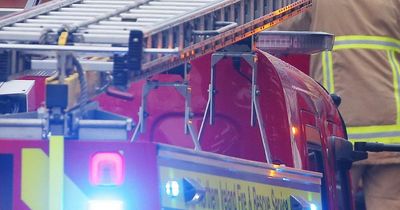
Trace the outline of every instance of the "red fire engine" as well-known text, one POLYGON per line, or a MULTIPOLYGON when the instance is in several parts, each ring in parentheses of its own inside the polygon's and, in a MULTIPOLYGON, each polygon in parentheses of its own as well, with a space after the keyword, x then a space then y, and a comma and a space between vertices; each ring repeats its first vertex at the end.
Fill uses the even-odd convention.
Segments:
POLYGON ((252 1, 240 0, 63 0, 49 2, 22 11, 9 14, 0 19, 0 186, 0 209, 66 210, 79 209, 99 210, 104 209, 126 210, 141 209, 196 209, 200 210, 223 209, 302 209, 353 209, 348 171, 353 161, 366 158, 366 151, 371 149, 369 144, 360 144, 360 151, 354 151, 351 143, 347 141, 345 126, 337 109, 341 99, 328 93, 318 84, 299 70, 273 55, 293 53, 309 54, 332 48, 333 35, 324 33, 286 32, 261 32, 308 8, 312 0, 287 1, 257 0, 252 1))

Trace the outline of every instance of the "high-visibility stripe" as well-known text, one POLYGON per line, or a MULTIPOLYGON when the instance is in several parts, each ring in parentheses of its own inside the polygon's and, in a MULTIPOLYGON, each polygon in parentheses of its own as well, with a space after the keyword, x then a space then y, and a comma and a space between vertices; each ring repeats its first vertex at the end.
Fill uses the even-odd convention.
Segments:
POLYGON ((64 184, 64 140, 63 136, 51 136, 49 142, 50 140, 49 157, 49 209, 54 210, 63 210, 64 184))
POLYGON ((391 50, 399 52, 400 50, 400 40, 395 39, 390 37, 372 36, 356 35, 350 35, 348 36, 339 36, 335 37, 335 41, 334 45, 333 50, 352 49, 365 49, 386 50, 391 50))
POLYGON ((391 42, 395 43, 400 44, 400 40, 399 40, 395 38, 383 36, 379 36, 363 35, 345 35, 341 36, 335 36, 335 41, 346 41, 363 40, 371 40, 387 42, 391 42))
POLYGON ((322 51, 322 61, 323 79, 323 86, 329 91, 327 92, 333 93, 334 91, 334 86, 333 69, 333 65, 332 52, 328 51, 324 51, 323 53, 322 51))
POLYGON ((48 210, 49 190, 48 192, 49 165, 48 158, 46 154, 43 150, 36 148, 23 148, 22 151, 21 176, 21 200, 32 210, 48 210))
POLYGON ((387 54, 390 65, 391 66, 393 75, 394 95, 396 103, 397 116, 396 117, 396 124, 400 124, 400 103, 399 86, 400 80, 399 82, 400 76, 400 68, 396 59, 394 51, 388 51, 387 54))
POLYGON ((377 43, 370 43, 368 44, 364 42, 363 43, 359 42, 361 43, 346 43, 348 44, 341 43, 332 49, 335 50, 333 51, 348 49, 361 49, 380 50, 391 50, 395 51, 400 52, 400 49, 390 46, 380 45, 377 43))
POLYGON ((327 64, 327 58, 326 60, 327 55, 326 51, 325 51, 321 53, 322 68, 323 78, 322 84, 327 90, 328 88, 328 75, 327 71, 328 73, 327 64))
POLYGON ((400 139, 399 137, 400 135, 400 125, 379 125, 377 126, 369 126, 351 127, 347 127, 347 131, 349 140, 354 142, 357 141, 367 141, 376 142, 374 141, 385 143, 399 143, 400 139))
MULTIPOLYGON (((59 195, 49 195, 49 157, 41 149, 35 148, 24 148, 22 151, 21 180, 21 200, 32 210, 48 210, 49 200, 54 198, 53 196, 59 197, 59 195)), ((88 198, 82 191, 68 176, 64 174, 63 179, 64 187, 63 185, 64 193, 63 204, 65 209, 87 209, 88 198)))
POLYGON ((400 125, 376 125, 372 126, 358 126, 350 127, 350 125, 347 129, 349 133, 366 133, 385 132, 400 132, 400 125))

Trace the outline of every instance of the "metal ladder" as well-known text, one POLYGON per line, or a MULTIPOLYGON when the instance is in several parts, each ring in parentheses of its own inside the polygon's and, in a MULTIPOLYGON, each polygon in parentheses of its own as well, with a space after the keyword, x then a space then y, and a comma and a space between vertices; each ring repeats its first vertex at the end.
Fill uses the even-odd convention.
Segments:
MULTIPOLYGON (((0 20, 0 50, 23 51, 45 54, 51 51, 65 51, 75 54, 105 55, 111 57, 116 54, 128 52, 129 37, 132 30, 137 31, 142 34, 142 50, 133 55, 140 57, 141 64, 131 80, 139 80, 168 70, 207 53, 211 53, 258 33, 299 13, 311 6, 311 0, 168 0, 61 0, 46 3, 0 20), (68 46, 57 46, 61 32, 68 32, 68 46)), ((98 71, 112 71, 114 67, 113 61, 94 62, 88 61, 82 61, 82 65, 88 69, 94 69, 98 71)), ((31 68, 57 68, 57 59, 33 60, 31 62, 31 68)))
MULTIPOLYGON (((128 82, 148 78, 153 75, 181 66, 191 60, 209 53, 214 53, 223 48, 227 49, 236 48, 233 44, 246 39, 303 11, 312 5, 310 0, 142 0, 60 0, 50 2, 7 16, 0 20, 0 81, 6 81, 14 75, 30 71, 34 76, 36 71, 50 70, 57 73, 59 84, 50 86, 55 93, 65 86, 64 81, 71 69, 76 68, 80 78, 81 94, 78 109, 74 109, 72 113, 64 113, 65 105, 56 103, 52 106, 47 103, 46 116, 49 115, 48 119, 57 119, 50 121, 38 115, 28 118, 24 114, 16 114, 15 119, 10 119, 6 116, 0 122, 8 126, 0 126, 4 130, 11 126, 18 131, 18 123, 25 123, 31 120, 42 123, 29 126, 45 138, 49 134, 59 130, 61 134, 73 137, 75 133, 86 133, 85 129, 80 123, 87 123, 83 117, 89 107, 86 81, 82 70, 102 71, 113 74, 113 85, 119 87, 127 86, 128 82), (67 125, 64 115, 72 118, 72 125, 67 125), (98 56, 105 59, 89 59, 94 56, 98 56)), ((203 129, 198 133, 192 127, 190 116, 190 95, 187 84, 148 83, 143 94, 139 123, 131 140, 144 130, 146 105, 145 98, 147 93, 157 86, 174 86, 185 98, 185 133, 190 134, 197 149, 201 149, 199 142, 203 129)), ((125 135, 132 128, 130 119, 119 119, 120 124, 126 126, 112 131, 125 135)), ((252 126, 257 116, 257 97, 254 95, 252 102, 252 126)), ((94 120, 90 118, 92 125, 111 121, 107 118, 94 120)), ((259 127, 262 131, 263 123, 258 118, 259 127)), ((254 77, 253 92, 257 89, 254 77)), ((213 112, 210 107, 210 118, 213 112)), ((267 142, 264 135, 263 142, 267 142)), ((95 107, 92 111, 98 111, 95 107)))

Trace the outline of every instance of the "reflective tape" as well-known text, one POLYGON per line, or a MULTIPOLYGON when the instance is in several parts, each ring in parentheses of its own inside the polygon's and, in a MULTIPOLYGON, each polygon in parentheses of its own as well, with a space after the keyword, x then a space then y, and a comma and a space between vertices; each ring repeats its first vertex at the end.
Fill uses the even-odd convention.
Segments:
POLYGON ((334 84, 333 63, 332 52, 328 51, 324 51, 323 53, 322 51, 322 62, 323 80, 323 85, 327 90, 330 93, 334 93, 334 84))
POLYGON ((49 194, 48 188, 49 170, 49 163, 48 158, 46 154, 43 150, 36 148, 23 148, 22 151, 21 179, 21 200, 32 210, 48 210, 49 194))
POLYGON ((50 140, 49 157, 49 210, 63 210, 64 186, 64 136, 51 136, 49 142, 50 140))
POLYGON ((390 65, 392 69, 393 77, 393 81, 394 95, 396 103, 396 109, 397 113, 396 120, 396 124, 400 124, 400 99, 399 86, 400 80, 399 82, 400 76, 400 66, 397 60, 396 61, 395 51, 387 51, 387 54, 390 65))
POLYGON ((384 50, 390 50, 400 52, 400 40, 395 39, 390 37, 374 36, 354 35, 350 35, 348 36, 339 36, 335 37, 335 41, 333 49, 334 51, 338 50, 349 49, 363 49, 384 50))
MULTIPOLYGON (((49 195, 50 186, 49 185, 49 174, 50 162, 49 158, 44 151, 38 148, 23 148, 22 151, 21 178, 21 199, 27 207, 32 210, 41 210, 56 209, 59 207, 53 207, 57 204, 53 202, 52 208, 49 208, 49 196, 52 199, 56 198, 60 198, 60 195, 49 195)), ((87 209, 87 205, 89 200, 87 196, 82 191, 65 173, 63 176, 63 181, 59 178, 53 177, 52 180, 58 180, 53 187, 52 193, 61 187, 58 185, 63 184, 63 189, 62 189, 64 196, 61 202, 62 202, 64 209, 72 210, 87 209)), ((2 210, 2 206, 0 203, 0 209, 2 210)), ((61 142, 52 142, 56 144, 61 142)), ((52 169, 54 171, 54 165, 52 169)), ((57 163, 58 161, 52 162, 57 163)), ((55 145, 59 147, 60 145, 55 145)))
POLYGON ((349 140, 353 142, 360 141, 376 142, 385 143, 399 143, 400 141, 400 125, 383 125, 381 126, 373 126, 351 127, 347 127, 348 136, 349 140))

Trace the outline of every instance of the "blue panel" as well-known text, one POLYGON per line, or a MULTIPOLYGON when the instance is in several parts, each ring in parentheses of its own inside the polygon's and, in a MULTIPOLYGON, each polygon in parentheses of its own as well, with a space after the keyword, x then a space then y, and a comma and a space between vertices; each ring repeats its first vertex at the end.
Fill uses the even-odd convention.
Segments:
POLYGON ((13 181, 13 156, 10 154, 0 154, 0 210, 12 210, 12 201, 13 187, 12 189, 13 181))

